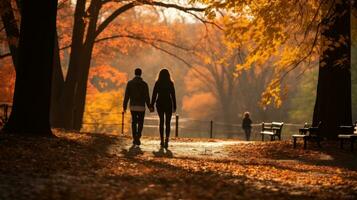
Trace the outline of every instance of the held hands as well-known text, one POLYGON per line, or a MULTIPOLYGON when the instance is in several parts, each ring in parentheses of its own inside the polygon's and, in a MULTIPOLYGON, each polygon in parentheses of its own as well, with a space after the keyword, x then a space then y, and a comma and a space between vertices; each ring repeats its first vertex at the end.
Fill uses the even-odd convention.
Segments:
POLYGON ((151 113, 155 111, 154 107, 152 105, 151 107, 150 105, 149 110, 151 113))

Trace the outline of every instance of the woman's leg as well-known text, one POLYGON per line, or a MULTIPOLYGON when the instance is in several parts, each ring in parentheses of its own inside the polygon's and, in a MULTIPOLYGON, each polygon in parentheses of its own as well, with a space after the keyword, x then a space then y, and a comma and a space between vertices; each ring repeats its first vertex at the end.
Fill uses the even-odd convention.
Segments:
POLYGON ((168 111, 166 112, 165 113, 165 119, 166 117, 165 122, 166 120, 165 124, 166 128, 166 133, 165 131, 166 135, 166 138, 169 138, 170 137, 171 123, 172 112, 168 111))
POLYGON ((171 123, 172 111, 165 111, 165 125, 166 129, 165 131, 166 135, 164 147, 167 148, 168 148, 169 137, 170 135, 171 123))
POLYGON ((160 145, 163 146, 164 144, 164 112, 161 110, 157 108, 157 110, 159 117, 159 125, 160 139, 161 141, 160 145))

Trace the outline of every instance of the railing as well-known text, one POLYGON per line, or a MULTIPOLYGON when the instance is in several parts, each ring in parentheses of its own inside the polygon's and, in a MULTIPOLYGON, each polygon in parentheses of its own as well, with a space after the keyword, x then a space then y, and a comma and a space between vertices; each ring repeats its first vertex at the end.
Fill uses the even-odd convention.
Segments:
MULTIPOLYGON (((233 123, 228 123, 219 121, 209 120, 201 120, 190 118, 182 118, 178 115, 173 115, 171 122, 171 135, 178 137, 205 138, 234 138, 238 139, 245 140, 245 135, 243 130, 241 126, 241 122, 233 123)), ((84 122, 83 126, 86 131, 91 131, 94 127, 99 125, 102 127, 101 130, 95 130, 98 132, 114 132, 120 134, 131 134, 131 127, 130 123, 125 125, 124 114, 122 114, 121 121, 116 122, 98 123, 90 123, 84 122)), ((157 115, 149 113, 145 117, 144 124, 143 135, 150 136, 159 136, 159 119, 157 115)), ((291 139, 291 135, 296 133, 298 129, 304 126, 304 124, 284 123, 282 131, 282 140, 291 139)), ((251 140, 261 140, 261 134, 260 136, 261 127, 261 123, 256 123, 252 125, 251 140)))

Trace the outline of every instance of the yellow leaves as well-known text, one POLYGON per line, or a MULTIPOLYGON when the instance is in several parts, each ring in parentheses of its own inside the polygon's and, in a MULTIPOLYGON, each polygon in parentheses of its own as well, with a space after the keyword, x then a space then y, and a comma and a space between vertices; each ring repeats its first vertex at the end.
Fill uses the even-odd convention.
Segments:
MULTIPOLYGON (((97 92, 87 95, 86 103, 83 122, 83 131, 93 132, 97 133, 100 132, 104 132, 114 134, 119 134, 121 131, 121 126, 120 126, 122 119, 122 109, 123 89, 118 91, 102 92, 97 92)), ((125 124, 129 124, 130 119, 129 115, 125 115, 125 124)), ((127 125, 124 130, 125 134, 129 129, 127 125)))
POLYGON ((282 103, 282 98, 281 83, 279 79, 273 79, 269 84, 265 90, 262 94, 262 98, 260 104, 263 108, 266 108, 266 106, 272 104, 276 107, 278 108, 281 107, 282 103))

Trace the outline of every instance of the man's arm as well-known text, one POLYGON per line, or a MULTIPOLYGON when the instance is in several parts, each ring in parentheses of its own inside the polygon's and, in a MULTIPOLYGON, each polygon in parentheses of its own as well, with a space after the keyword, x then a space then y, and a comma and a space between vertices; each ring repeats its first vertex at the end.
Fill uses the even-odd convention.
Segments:
POLYGON ((152 95, 151 103, 151 107, 153 107, 156 101, 157 97, 157 83, 155 83, 155 84, 152 95))
POLYGON ((146 104, 149 109, 151 108, 150 103, 150 98, 148 85, 145 83, 145 100, 146 104))
POLYGON ((126 112, 127 108, 128 100, 129 102, 130 93, 129 86, 130 86, 128 81, 126 88, 124 98, 123 107, 123 111, 126 112))

